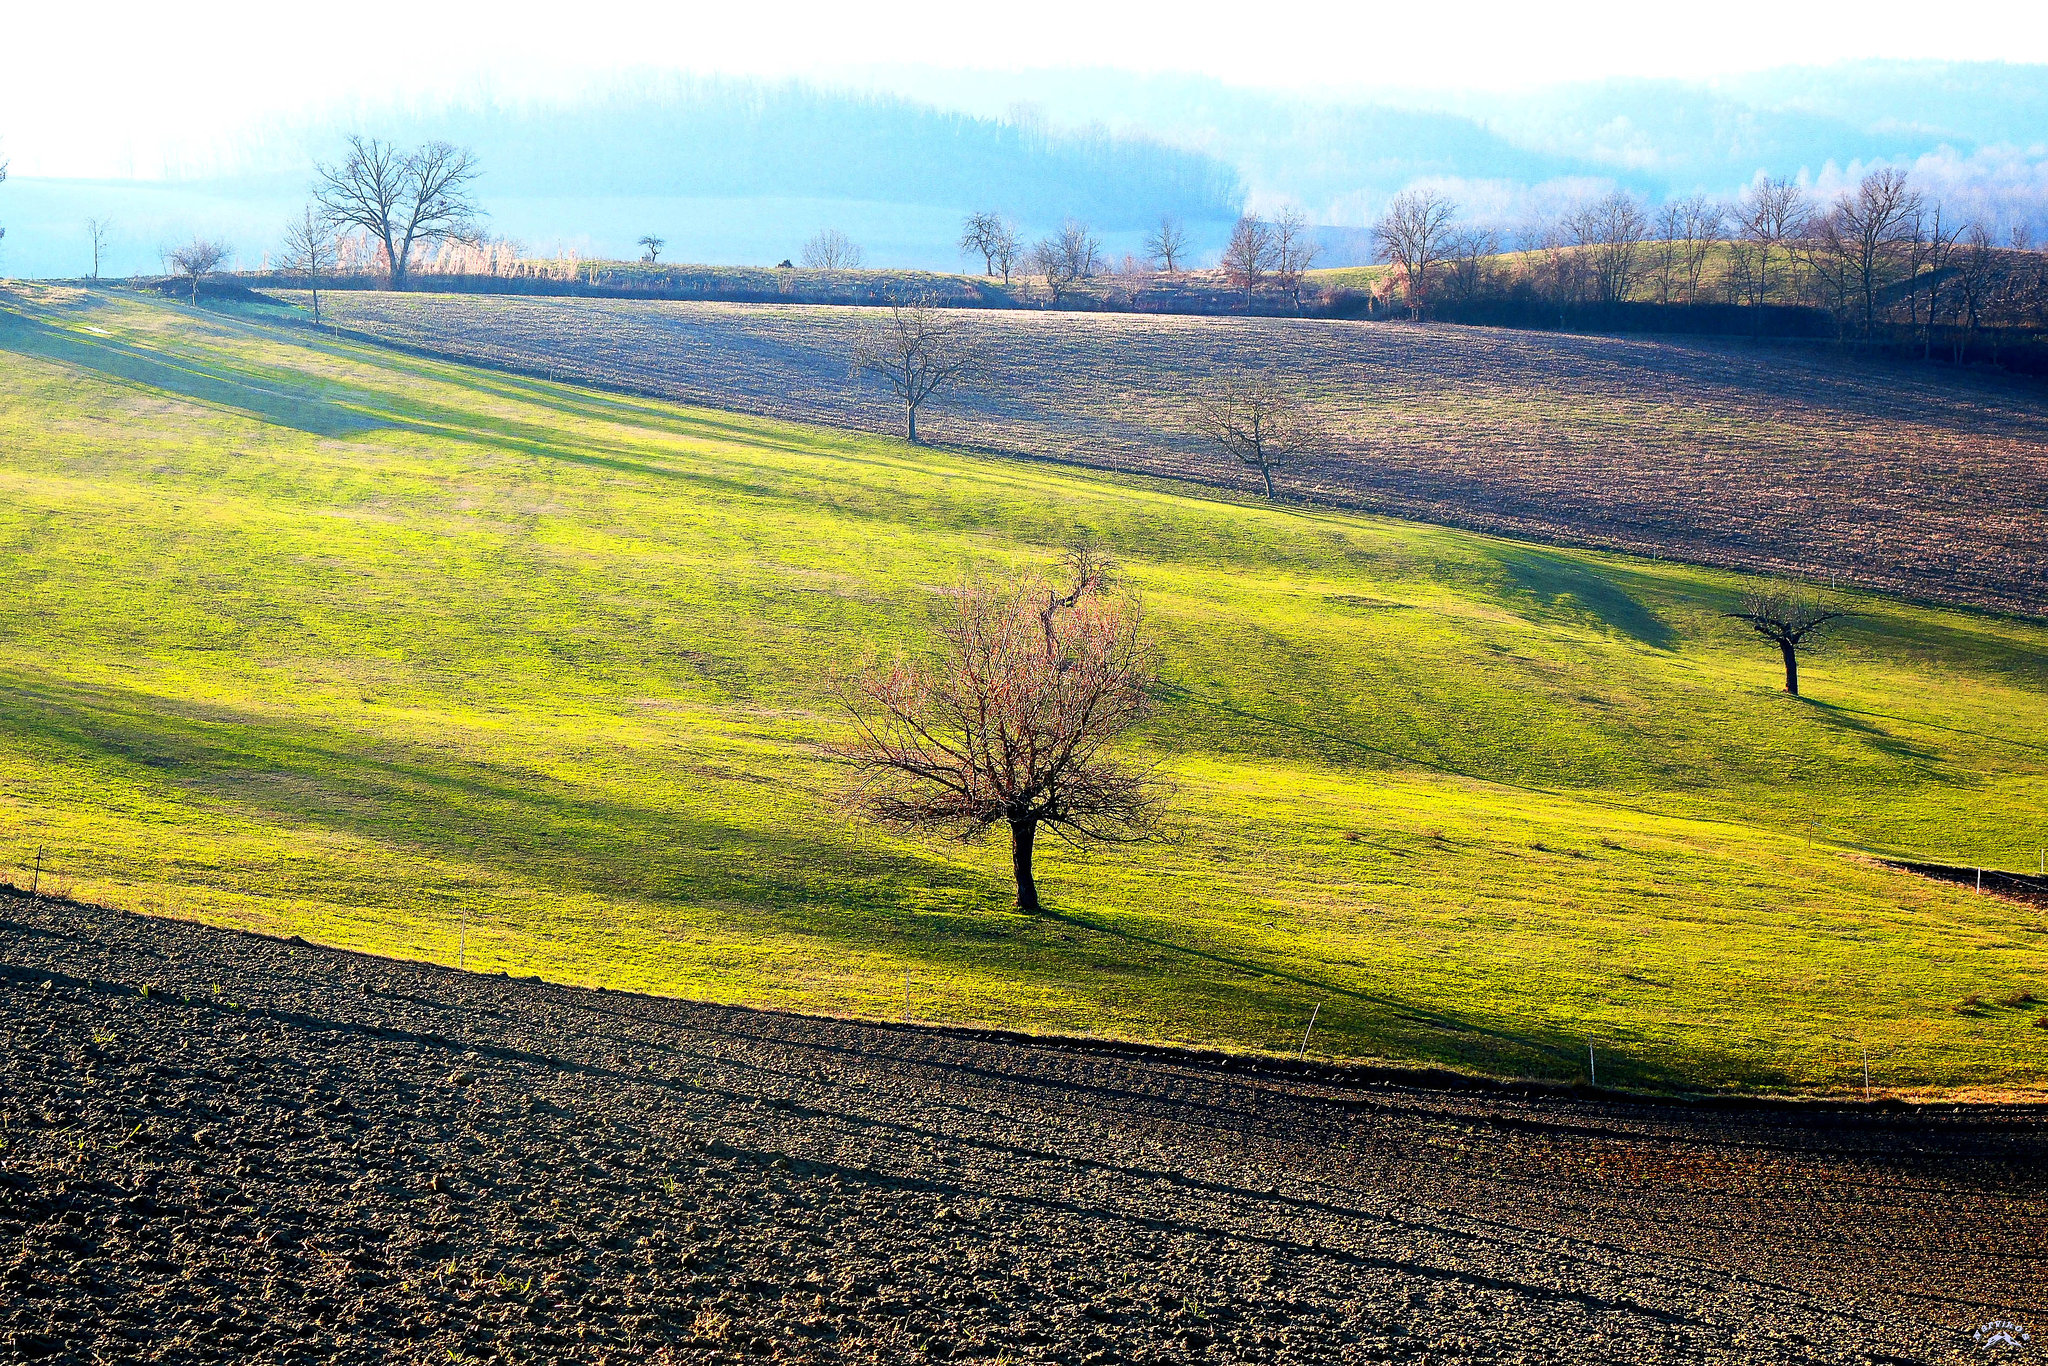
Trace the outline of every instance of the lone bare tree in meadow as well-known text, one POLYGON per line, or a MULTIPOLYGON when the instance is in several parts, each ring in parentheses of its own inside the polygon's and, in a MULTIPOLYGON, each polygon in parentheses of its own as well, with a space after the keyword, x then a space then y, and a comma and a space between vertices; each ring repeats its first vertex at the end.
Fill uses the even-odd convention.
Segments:
POLYGON ((1332 444, 1328 430, 1278 376, 1268 373, 1223 378, 1209 386, 1194 400, 1193 423, 1219 450, 1260 473, 1268 499, 1276 497, 1275 473, 1283 467, 1326 453, 1332 444))
POLYGON ((1218 263, 1227 283, 1235 291, 1242 291, 1247 309, 1252 305, 1257 288, 1265 279, 1273 264, 1274 247, 1272 230, 1258 214, 1242 215, 1234 226, 1218 263))
POLYGON ((866 817, 891 825, 976 839, 1000 825, 1009 830, 1017 907, 1028 914, 1041 911, 1033 864, 1036 837, 1043 827, 1074 841, 1132 842, 1152 837, 1158 830, 1168 793, 1149 768, 1112 756, 1110 746, 1152 713, 1155 670, 1136 600, 1111 597, 1105 564, 1087 552, 1076 552, 1057 581, 1031 577, 1011 584, 965 587, 952 594, 937 657, 873 670, 840 686, 855 736, 834 750, 857 775, 850 805, 866 817))
POLYGON ((885 318, 863 325, 854 336, 851 365, 856 373, 873 375, 889 386, 905 405, 907 441, 918 444, 917 417, 924 404, 941 391, 970 382, 982 369, 983 359, 979 333, 960 310, 943 309, 923 299, 891 305, 885 318))
POLYGON ((339 164, 317 167, 316 201, 331 225, 357 228, 383 247, 389 289, 405 289, 415 248, 435 241, 473 237, 480 212, 469 191, 480 170, 471 152, 437 140, 405 153, 390 142, 351 136, 348 154, 339 164))
POLYGON ((1729 618, 1742 621, 1780 648, 1785 674, 1784 690, 1790 695, 1799 696, 1798 652, 1803 643, 1818 632, 1853 615, 1844 608, 1813 591, 1788 581, 1773 581, 1752 587, 1744 594, 1739 609, 1725 614, 1729 618))
POLYGON ((1169 214, 1162 216, 1158 225, 1146 237, 1144 247, 1149 259, 1155 263, 1169 276, 1177 274, 1185 260, 1188 249, 1188 239, 1182 220, 1177 216, 1169 214))
POLYGON ((648 264, 658 263, 660 253, 666 246, 665 239, 649 233, 637 240, 636 244, 642 248, 642 262, 648 264))
POLYGON ((338 246, 332 226, 313 205, 308 205, 300 218, 292 220, 286 227, 283 240, 284 254, 282 263, 285 269, 306 275, 311 294, 314 323, 320 322, 320 284, 322 276, 336 266, 338 246))
POLYGON ((203 278, 215 272, 230 255, 230 248, 222 242, 197 237, 170 253, 169 261, 174 270, 188 278, 191 286, 191 302, 197 306, 199 284, 203 278))
POLYGON ((1381 259, 1402 268, 1410 308, 1418 313, 1426 301, 1432 272, 1447 255, 1459 206, 1434 190, 1409 189, 1395 196, 1374 228, 1374 237, 1381 259))
POLYGON ((820 270, 849 270, 859 268, 863 259, 862 249, 841 230, 830 228, 821 230, 804 243, 799 259, 806 268, 820 270))

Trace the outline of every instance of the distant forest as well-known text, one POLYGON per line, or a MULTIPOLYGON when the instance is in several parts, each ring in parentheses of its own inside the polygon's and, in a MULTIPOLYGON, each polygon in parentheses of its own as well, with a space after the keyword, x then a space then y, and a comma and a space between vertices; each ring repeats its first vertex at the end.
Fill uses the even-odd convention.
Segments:
MULTIPOLYGON (((942 207, 991 206, 1027 222, 1053 222, 1076 214, 1105 228, 1137 228, 1168 212, 1193 221, 1233 220, 1246 196, 1237 170, 1220 159, 1137 134, 1050 127, 1029 118, 1003 119, 951 112, 896 96, 824 90, 799 84, 668 77, 650 79, 587 99, 564 103, 476 103, 358 120, 381 137, 401 143, 441 139, 472 149, 488 171, 491 197, 670 196, 874 201, 942 207)), ((331 154, 334 128, 329 120, 317 127, 276 134, 238 149, 237 160, 294 166, 331 154)))

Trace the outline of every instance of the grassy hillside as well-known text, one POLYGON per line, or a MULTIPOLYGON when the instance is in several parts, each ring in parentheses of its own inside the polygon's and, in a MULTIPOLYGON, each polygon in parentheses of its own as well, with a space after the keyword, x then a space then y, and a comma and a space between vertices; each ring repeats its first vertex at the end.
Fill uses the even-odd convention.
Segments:
POLYGON ((2048 994, 2040 914, 1877 867, 1855 849, 2029 867, 2048 827, 2048 629, 1876 600, 1809 672, 1810 701, 1776 692, 1775 659, 1720 617, 1737 580, 1709 570, 1523 545, 1456 530, 1198 496, 1175 484, 905 447, 892 440, 617 397, 326 341, 262 320, 41 288, 8 295, 0 322, 0 842, 24 866, 40 845, 76 896, 471 966, 741 1001, 1291 1050, 1320 1002, 1313 1052, 1578 1077, 1590 1036, 1605 1080, 1681 1086, 1842 1087, 1866 1043, 1883 1087, 2039 1087, 2048 1077, 2048 1033, 2018 993, 2048 994), (1045 851, 1042 884, 1056 915, 1026 920, 1008 910, 1002 850, 884 837, 835 815, 827 671, 927 640, 937 591, 970 573, 1045 562, 1080 531, 1112 547, 1147 604, 1173 690, 1147 737, 1183 788, 1180 839, 1142 851, 1045 851))
MULTIPOLYGON (((1835 575, 1885 590, 2041 614, 2048 598, 2048 404, 2039 385, 1847 362, 1817 353, 1393 323, 986 312, 975 318, 991 349, 991 375, 975 390, 945 396, 922 421, 936 439, 1086 465, 1190 477, 1232 489, 1256 489, 1256 474, 1216 455, 1194 432, 1187 391, 1214 373, 1269 366, 1295 377, 1340 439, 1328 460, 1282 475, 1283 488, 1322 501, 1473 527, 1714 563, 1835 575)), ((332 312, 349 327, 450 355, 776 416, 898 431, 902 414, 875 388, 848 378, 850 335, 870 313, 852 308, 362 294, 335 297, 332 312)))

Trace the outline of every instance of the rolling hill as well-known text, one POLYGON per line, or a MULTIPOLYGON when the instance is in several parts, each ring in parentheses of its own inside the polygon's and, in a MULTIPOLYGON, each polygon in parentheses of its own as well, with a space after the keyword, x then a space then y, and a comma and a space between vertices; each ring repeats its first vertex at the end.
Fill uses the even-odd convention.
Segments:
MULTIPOLYGON (((1515 534, 1733 566, 1841 578, 1890 591, 2040 615, 2048 604, 2048 404, 2038 383, 1847 359, 1816 347, 1723 345, 1375 322, 995 312, 975 315, 991 355, 985 381, 936 404, 923 421, 937 441, 1102 468, 1164 474, 1249 491, 1257 476, 1210 451, 1195 433, 1187 390, 1214 374, 1269 367, 1293 378, 1338 436, 1331 457, 1282 478, 1286 489, 1320 502, 1515 534)), ((829 307, 350 293, 333 296, 333 316, 353 331, 494 365, 782 417, 896 432, 902 417, 883 394, 848 377, 851 335, 872 313, 829 307)))
MULTIPOLYGON (((287 309, 197 310, 108 293, 29 287, 0 307, 0 837, 21 881, 91 901, 481 969, 807 1010, 1055 1029, 1292 1052, 1319 1007, 1310 1053, 1577 1079, 1592 1043, 1603 1082, 1674 1088, 1845 1089, 1867 1047, 1878 1086, 1897 1092, 2037 1089, 2048 1078, 2038 1004, 2048 953, 2038 910, 1888 869, 1875 856, 2031 867, 2045 819, 2048 630, 2027 622, 1859 596, 1859 618, 1811 668, 1808 701, 1779 694, 1771 655, 1721 616, 1741 586, 1733 574, 1325 509, 1266 506, 1173 480, 1016 461, 500 373, 310 333, 287 309), (1144 740, 1180 784, 1178 839, 1139 851, 1048 850, 1040 878, 1053 913, 1025 919, 1009 908, 1001 850, 901 840, 846 822, 820 742, 838 733, 830 673, 927 641, 938 593, 966 576, 1046 563, 1079 534, 1108 547, 1145 603, 1170 688, 1144 740)), ((1845 379, 1834 411, 1878 431, 1845 379)), ((1564 403, 1517 381, 1517 404, 1564 403)))

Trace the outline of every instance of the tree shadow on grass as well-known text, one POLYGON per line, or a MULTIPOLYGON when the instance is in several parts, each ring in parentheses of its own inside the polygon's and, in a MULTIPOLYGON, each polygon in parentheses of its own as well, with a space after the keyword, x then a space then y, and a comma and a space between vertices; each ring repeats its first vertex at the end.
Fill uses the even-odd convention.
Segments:
MULTIPOLYGON (((1159 930, 1150 919, 1102 909, 1023 917, 1008 906, 1010 889, 988 873, 831 826, 823 811, 797 830, 752 826, 717 813, 745 797, 727 791, 707 810, 673 798, 690 780, 679 764, 674 787, 624 795, 597 793, 537 773, 252 711, 17 674, 0 679, 0 736, 53 764, 97 775, 98 790, 143 789, 187 805, 206 823, 336 833, 376 845, 381 865, 347 886, 336 906, 432 912, 437 892, 399 880, 409 855, 498 870, 529 887, 605 899, 623 918, 593 932, 566 928, 525 896, 501 908, 507 927, 604 955, 606 931, 629 935, 659 928, 664 915, 713 932, 807 943, 822 962, 878 953, 938 982, 994 979, 1009 994, 1040 992, 1063 1005, 1041 1023, 1061 1028, 1097 1001, 1102 1032, 1220 1039, 1287 1052, 1319 1002, 1318 1053, 1389 1058, 1509 1074, 1575 1079, 1584 1042, 1500 1011, 1430 1006, 1280 958, 1250 936, 1159 930)), ((1616 1046, 1602 1073, 1614 1082, 1672 1089, 1698 1083, 1698 1074, 1616 1046)), ((1783 1080, 1764 1060, 1741 1055, 1713 1065, 1753 1085, 1783 1080)), ((761 774, 762 794, 788 804, 785 778, 761 774)))
POLYGON ((326 438, 354 436, 390 425, 384 418, 310 394, 265 386, 194 360, 152 351, 120 340, 86 335, 52 326, 16 311, 0 309, 0 349, 86 372, 115 385, 173 397, 224 410, 263 423, 326 438))
POLYGON ((1527 547, 1500 544, 1493 548, 1494 559, 1505 569, 1512 589, 1531 597, 1547 609, 1591 616, 1605 627, 1662 652, 1675 649, 1679 638, 1674 629, 1636 598, 1576 557, 1527 547))

